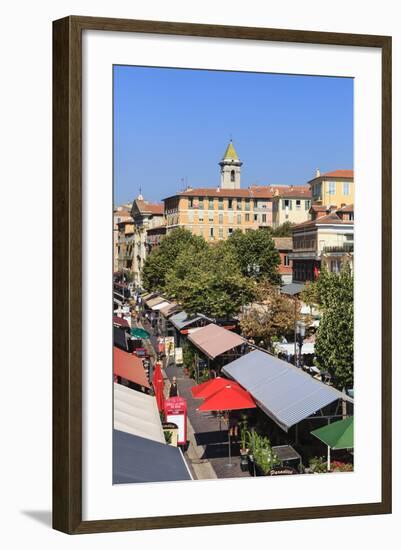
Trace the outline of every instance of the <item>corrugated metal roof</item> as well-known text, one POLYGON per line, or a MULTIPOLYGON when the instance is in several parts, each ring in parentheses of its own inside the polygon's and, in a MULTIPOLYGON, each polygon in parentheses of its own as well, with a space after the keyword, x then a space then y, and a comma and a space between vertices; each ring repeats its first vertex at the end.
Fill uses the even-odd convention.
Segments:
POLYGON ((343 399, 353 402, 349 397, 332 387, 324 384, 298 368, 269 354, 256 350, 223 367, 223 372, 242 386, 255 398, 259 407, 282 428, 287 431, 290 427, 310 416, 320 409, 339 399, 343 399))
POLYGON ((188 314, 184 311, 180 311, 182 312, 177 313, 170 317, 169 321, 179 330, 203 318, 198 315, 192 315, 192 316, 188 314))

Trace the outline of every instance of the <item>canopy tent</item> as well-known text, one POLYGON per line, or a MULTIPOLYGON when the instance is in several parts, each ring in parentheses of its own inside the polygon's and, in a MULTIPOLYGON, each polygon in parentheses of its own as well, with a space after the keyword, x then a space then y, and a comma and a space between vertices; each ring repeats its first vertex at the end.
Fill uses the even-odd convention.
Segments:
POLYGON ((158 304, 160 304, 167 301, 163 298, 164 297, 158 296, 148 300, 145 300, 146 305, 150 308, 152 308, 158 304))
POLYGON ((171 316, 169 320, 177 330, 180 330, 192 324, 193 323, 198 321, 202 319, 202 317, 197 315, 192 315, 192 316, 188 314, 184 311, 181 311, 171 316))
POLYGON ((193 480, 180 448, 154 441, 114 429, 113 432, 113 483, 117 484, 124 483, 136 483, 185 480, 193 480))
POLYGON ((173 302, 168 305, 160 309, 160 313, 165 317, 167 318, 168 317, 179 310, 180 306, 177 304, 173 302))
POLYGON ((284 430, 288 431, 290 427, 309 417, 317 411, 339 399, 354 402, 350 397, 334 388, 324 384, 298 368, 265 352, 255 350, 245 355, 223 367, 222 372, 236 381, 252 395, 261 409, 284 430))
POLYGON ((165 300, 161 302, 156 304, 156 305, 151 306, 151 309, 154 311, 158 311, 166 307, 171 304, 167 301, 165 300))
POLYGON ((118 376, 138 385, 149 389, 150 385, 143 365, 142 359, 132 354, 126 352, 114 346, 113 351, 113 363, 114 375, 118 376))
POLYGON ((225 352, 241 345, 245 342, 244 338, 215 324, 211 323, 188 335, 188 340, 190 341, 207 356, 212 359, 225 352))
POLYGON ((126 387, 120 384, 114 383, 114 428, 129 433, 165 444, 165 440, 155 397, 146 394, 126 387))
POLYGON ((345 449, 350 449, 354 447, 353 434, 354 421, 353 416, 342 420, 329 424, 311 432, 310 433, 327 445, 327 468, 330 472, 330 449, 336 450, 345 449))
POLYGON ((150 333, 145 330, 139 327, 133 327, 130 332, 133 337, 140 339, 149 339, 150 337, 150 333))

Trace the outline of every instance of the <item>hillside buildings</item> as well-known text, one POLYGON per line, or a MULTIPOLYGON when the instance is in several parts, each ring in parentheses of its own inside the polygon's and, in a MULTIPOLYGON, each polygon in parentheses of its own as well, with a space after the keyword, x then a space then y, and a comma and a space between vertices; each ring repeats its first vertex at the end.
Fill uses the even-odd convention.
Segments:
POLYGON ((152 249, 159 244, 164 235, 178 228, 184 228, 210 242, 227 239, 236 229, 245 232, 262 228, 276 228, 286 222, 294 225, 291 237, 274 239, 282 261, 279 267, 282 283, 314 281, 323 265, 332 271, 339 271, 345 262, 353 264, 353 219, 354 179, 352 170, 338 170, 322 174, 317 170, 315 177, 305 185, 252 185, 241 189, 241 168, 244 164, 240 159, 232 141, 230 141, 219 164, 219 183, 217 187, 188 188, 164 199, 162 204, 147 202, 141 194, 131 203, 117 208, 114 213, 114 271, 131 272, 135 284, 142 285, 141 272, 147 256, 152 249))

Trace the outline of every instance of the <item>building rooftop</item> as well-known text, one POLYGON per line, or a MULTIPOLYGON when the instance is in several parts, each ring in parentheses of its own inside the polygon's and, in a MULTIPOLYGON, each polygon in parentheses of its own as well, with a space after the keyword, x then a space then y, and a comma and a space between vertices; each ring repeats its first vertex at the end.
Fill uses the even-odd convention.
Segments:
POLYGON ((273 240, 275 244, 276 249, 281 250, 292 250, 293 248, 293 244, 292 237, 273 237, 273 240))
POLYGON ((314 220, 309 220, 305 222, 298 224, 292 228, 294 232, 300 229, 312 227, 320 225, 330 225, 334 224, 343 225, 350 225, 350 226, 354 225, 354 221, 350 220, 343 220, 338 216, 336 212, 330 212, 330 213, 314 220))
POLYGON ((148 202, 148 201, 136 199, 135 203, 138 209, 141 213, 150 213, 154 215, 163 215, 164 213, 164 204, 152 203, 148 202))
POLYGON ((239 158, 232 142, 232 140, 230 140, 223 157, 223 160, 239 160, 239 158))
POLYGON ((309 179, 309 183, 317 179, 335 178, 338 179, 353 179, 354 177, 354 171, 349 169, 338 169, 338 170, 327 172, 314 177, 310 181, 309 179))
POLYGON ((285 198, 288 197, 294 197, 311 198, 311 192, 308 186, 291 186, 287 185, 273 186, 268 185, 264 186, 258 185, 242 189, 205 188, 190 188, 184 191, 178 192, 174 195, 168 197, 164 200, 177 196, 201 197, 250 198, 270 199, 276 196, 285 198))

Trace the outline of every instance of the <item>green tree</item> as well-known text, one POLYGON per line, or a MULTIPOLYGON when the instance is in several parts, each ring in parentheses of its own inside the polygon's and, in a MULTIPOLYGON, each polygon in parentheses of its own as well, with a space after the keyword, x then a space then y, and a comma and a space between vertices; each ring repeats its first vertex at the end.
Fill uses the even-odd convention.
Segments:
POLYGON ((272 236, 277 237, 291 237, 292 235, 292 228, 297 224, 295 224, 291 222, 287 221, 285 222, 274 229, 272 231, 272 236))
POLYGON ((321 369, 330 373, 334 384, 338 389, 353 387, 354 353, 354 317, 353 294, 353 278, 349 266, 345 265, 339 274, 331 273, 324 269, 321 272, 317 281, 311 284, 304 295, 306 299, 317 304, 322 313, 322 317, 319 326, 316 337, 315 351, 316 355, 315 360, 317 366, 321 369))
POLYGON ((258 284, 255 293, 255 302, 243 317, 241 321, 241 328, 245 336, 254 339, 256 343, 263 342, 266 347, 271 349, 273 341, 282 336, 289 336, 293 334, 294 328, 294 317, 295 313, 299 318, 300 306, 299 301, 294 302, 294 300, 285 295, 280 293, 277 288, 265 279, 258 284))
POLYGON ((271 283, 276 284, 280 284, 280 277, 278 273, 278 267, 280 263, 280 257, 271 235, 271 231, 267 231, 262 229, 248 231, 244 233, 240 230, 234 231, 227 241, 227 246, 231 248, 235 254, 243 276, 256 276, 254 272, 248 273, 248 266, 259 265, 259 277, 267 279, 271 283))
POLYGON ((191 232, 182 228, 179 228, 174 230, 162 239, 160 245, 149 254, 145 262, 142 272, 144 287, 150 291, 161 291, 165 290, 166 278, 169 272, 175 270, 175 265, 182 253, 185 252, 191 255, 194 259, 199 252, 208 248, 206 241, 202 237, 193 235, 191 232))
POLYGON ((199 251, 195 258, 191 250, 183 251, 179 256, 172 270, 170 270, 166 278, 166 292, 181 303, 187 312, 192 313, 200 312, 212 317, 229 317, 237 313, 243 304, 249 302, 254 296, 255 285, 250 279, 242 276, 235 253, 224 242, 220 242, 199 251))

